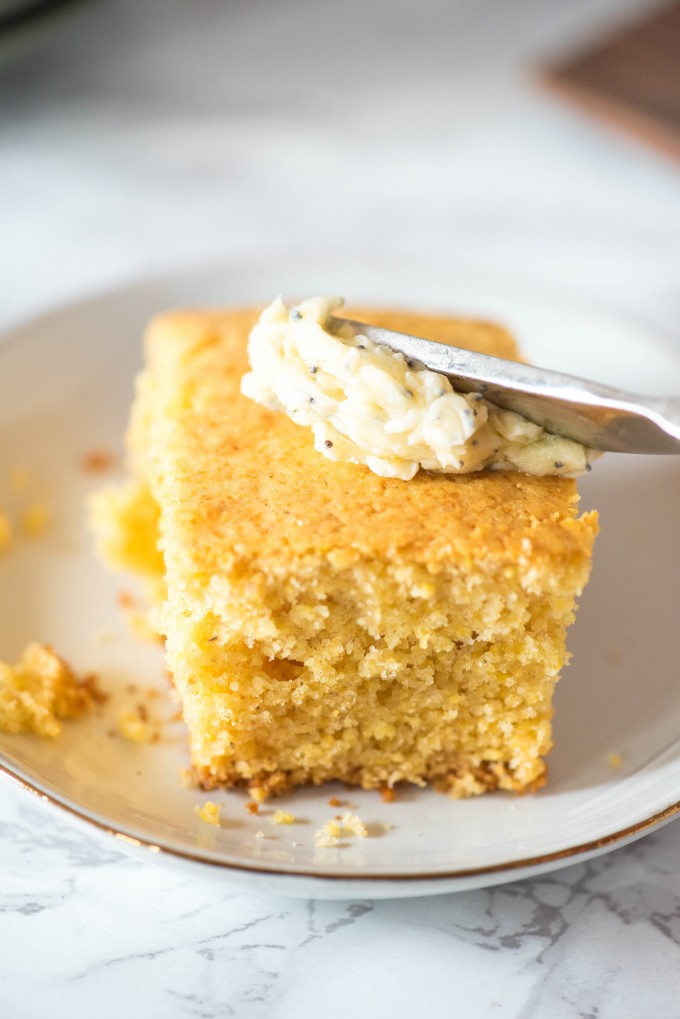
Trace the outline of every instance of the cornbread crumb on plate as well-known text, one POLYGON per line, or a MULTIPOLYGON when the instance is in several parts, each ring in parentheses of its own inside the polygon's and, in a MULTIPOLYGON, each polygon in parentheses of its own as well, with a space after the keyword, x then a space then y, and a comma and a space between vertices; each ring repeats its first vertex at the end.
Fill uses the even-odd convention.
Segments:
POLYGON ((0 730, 7 733, 32 733, 40 736, 55 737, 60 734, 63 720, 81 718, 105 698, 98 689, 94 676, 80 678, 63 659, 58 656, 51 647, 33 642, 24 651, 15 666, 0 661, 0 730))
POLYGON ((290 825, 295 823, 296 819, 292 813, 281 809, 276 809, 270 819, 272 824, 277 825, 290 825))
POLYGON ((620 768, 623 762, 622 756, 618 753, 614 752, 610 752, 607 756, 607 760, 610 766, 614 768, 620 768))
POLYGON ((349 803, 334 796, 329 798, 327 802, 329 806, 334 807, 339 807, 343 806, 348 807, 349 803))
POLYGON ((221 806, 209 800, 202 805, 195 808, 196 812, 202 821, 215 827, 219 827, 221 818, 221 806))
POLYGON ((116 460, 115 455, 109 451, 104 449, 93 449, 84 454, 81 460, 81 467, 84 472, 90 474, 95 474, 104 473, 110 470, 115 466, 116 460))
POLYGON ((314 840, 316 848, 330 848, 336 846, 341 839, 351 837, 368 837, 368 830, 359 817, 348 812, 341 817, 332 819, 315 832, 314 840))
MULTIPOLYGON (((150 717, 148 707, 144 701, 139 701, 133 708, 119 712, 117 720, 120 733, 124 738, 130 742, 142 744, 157 743, 161 737, 161 720, 150 717)), ((183 781, 181 773, 179 781, 183 781)))
POLYGON ((126 711, 120 713, 118 717, 118 728, 123 737, 130 742, 143 744, 152 742, 154 733, 152 728, 147 721, 140 717, 139 713, 135 711, 126 711))
MULTIPOLYGON (((256 802, 295 786, 335 780, 385 791, 400 783, 432 784, 459 797, 499 788, 523 793, 541 786, 545 776, 544 756, 551 747, 552 690, 567 656, 564 637, 589 571, 597 515, 577 516, 578 493, 573 479, 487 472, 453 477, 422 472, 409 481, 379 477, 357 464, 330 461, 316 453, 308 430, 240 395, 240 379, 247 368, 246 341, 258 311, 170 313, 155 320, 147 333, 147 368, 140 378, 128 438, 131 478, 122 488, 108 488, 94 501, 93 524, 106 561, 150 579, 153 627, 166 638, 166 661, 183 704, 195 774, 204 788, 247 786, 256 802)), ((347 314, 364 321, 493 354, 518 356, 513 340, 501 327, 453 318, 355 309, 347 314)))
POLYGON ((4 511, 0 510, 0 554, 1 554, 9 550, 12 542, 13 530, 10 518, 4 511))

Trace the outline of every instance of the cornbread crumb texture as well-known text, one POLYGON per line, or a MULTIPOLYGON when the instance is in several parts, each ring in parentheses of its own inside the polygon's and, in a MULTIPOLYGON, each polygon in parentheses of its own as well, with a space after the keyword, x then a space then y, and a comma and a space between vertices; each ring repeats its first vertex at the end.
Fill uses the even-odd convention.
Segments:
POLYGON ((60 734, 63 720, 81 718, 104 698, 97 688, 94 677, 78 677, 67 663, 48 646, 32 642, 24 651, 15 666, 0 661, 0 730, 9 733, 33 733, 40 736, 55 737, 60 734))
POLYGON ((271 823, 275 825, 290 825, 295 823, 295 817, 291 812, 280 809, 274 811, 271 817, 271 823))
POLYGON ((340 817, 331 819, 315 832, 314 840, 316 848, 333 848, 343 839, 355 837, 364 838, 368 836, 367 828, 358 816, 348 812, 340 817))
POLYGON ((11 521, 8 515, 0 509, 0 554, 1 554, 9 550, 12 541, 13 529, 11 521))
MULTIPOLYGON (((407 483, 318 457, 306 430, 240 396, 239 381, 246 366, 245 341, 256 311, 167 315, 153 323, 147 338, 148 368, 140 380, 129 436, 134 476, 125 489, 104 497, 93 520, 108 559, 165 580, 168 592, 153 616, 157 631, 166 635, 167 663, 181 696, 190 733, 193 766, 203 787, 248 785, 256 801, 296 785, 338 779, 368 788, 391 789, 399 782, 434 783, 460 797, 499 787, 520 792, 540 785, 544 778, 543 756, 551 746, 552 689, 566 657, 565 630, 573 618, 574 599, 587 580, 596 514, 576 515, 578 494, 572 479, 502 474, 448 477, 422 474, 407 483), (140 505, 150 526, 134 528, 140 505)), ((511 339, 499 328, 430 317, 374 314, 357 309, 353 317, 441 340, 451 339, 487 353, 516 354, 511 339)))
POLYGON ((221 819, 221 806, 209 800, 202 805, 195 808, 200 819, 206 823, 215 827, 219 827, 221 819))

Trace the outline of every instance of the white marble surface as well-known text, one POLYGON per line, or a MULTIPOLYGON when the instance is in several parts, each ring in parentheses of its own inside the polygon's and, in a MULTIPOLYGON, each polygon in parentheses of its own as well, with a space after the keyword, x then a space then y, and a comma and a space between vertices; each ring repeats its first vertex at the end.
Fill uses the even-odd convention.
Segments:
MULTIPOLYGON (((509 267, 600 296, 660 324, 680 343, 680 167, 591 123, 536 90, 531 71, 542 59, 629 12, 651 6, 637 0, 514 0, 321 2, 317 0, 104 0, 74 5, 23 32, 0 38, 0 320, 4 325, 97 287, 199 260, 289 250, 415 249, 426 260, 447 251, 493 267, 509 267)), ((680 1014, 680 825, 674 824, 631 847, 550 877, 452 897, 398 902, 308 903, 260 898, 132 862, 74 830, 11 787, 0 787, 0 1016, 10 1019, 44 1016, 220 1017, 403 1016, 426 1014, 533 1019, 676 1017, 680 1014)))

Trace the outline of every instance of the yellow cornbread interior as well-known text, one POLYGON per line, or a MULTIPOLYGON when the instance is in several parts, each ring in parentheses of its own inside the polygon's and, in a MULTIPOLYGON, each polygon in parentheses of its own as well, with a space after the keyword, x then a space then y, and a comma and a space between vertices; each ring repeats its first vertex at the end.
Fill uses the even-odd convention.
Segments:
MULTIPOLYGON (((565 630, 573 618, 575 598, 587 581, 596 515, 576 516, 576 483, 565 478, 486 473, 451 478, 421 473, 410 482, 377 477, 363 467, 320 458, 307 431, 241 396, 238 383, 246 367, 245 342, 258 311, 240 310, 221 313, 181 312, 154 320, 147 334, 147 370, 140 376, 129 435, 131 479, 123 488, 101 492, 93 504, 93 524, 110 564, 155 578, 154 627, 165 636, 167 663, 182 699, 196 775, 205 786, 242 784, 273 793, 295 785, 340 779, 369 788, 432 781, 462 796, 497 787, 521 791, 541 784, 551 740, 552 691, 565 657, 565 630)), ((512 338, 499 327, 447 317, 356 310, 351 317, 506 357, 518 356, 512 338)))

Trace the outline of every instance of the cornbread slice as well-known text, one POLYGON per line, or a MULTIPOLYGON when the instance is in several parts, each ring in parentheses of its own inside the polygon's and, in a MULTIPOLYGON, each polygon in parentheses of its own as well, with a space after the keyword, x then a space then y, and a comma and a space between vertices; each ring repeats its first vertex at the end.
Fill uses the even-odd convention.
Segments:
MULTIPOLYGON (((314 450, 310 432, 240 395, 240 378, 247 369, 246 342, 257 311, 171 313, 154 320, 147 333, 147 368, 140 378, 129 435, 132 477, 125 490, 104 491, 94 503, 94 525, 110 563, 160 577, 152 524, 157 520, 167 594, 154 613, 155 626, 166 638, 167 663, 182 700, 196 776, 205 787, 247 785, 261 793, 334 779, 387 790, 399 782, 434 783, 462 796, 498 787, 520 792, 542 784, 551 737, 552 691, 565 658, 565 633, 588 575, 596 514, 576 515, 578 496, 573 479, 490 472, 453 477, 421 472, 410 481, 379 477, 358 465, 328 461, 314 450)), ((518 357, 513 339, 500 327, 442 317, 354 310, 351 317, 504 357, 518 357)))

